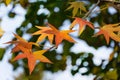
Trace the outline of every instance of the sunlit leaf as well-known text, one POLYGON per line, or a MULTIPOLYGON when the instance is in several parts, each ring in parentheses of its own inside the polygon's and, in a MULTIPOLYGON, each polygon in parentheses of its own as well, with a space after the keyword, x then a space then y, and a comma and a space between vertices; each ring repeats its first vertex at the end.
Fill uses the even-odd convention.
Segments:
POLYGON ((94 35, 95 36, 102 35, 103 33, 103 37, 104 36, 107 43, 108 44, 109 44, 110 38, 111 38, 116 41, 120 42, 120 38, 118 34, 118 33, 120 30, 120 24, 119 26, 120 23, 116 23, 118 24, 111 24, 105 25, 102 27, 101 27, 99 32, 94 35))
POLYGON ((80 18, 77 18, 77 16, 70 26, 70 30, 71 29, 74 27, 75 27, 76 24, 79 24, 79 36, 84 30, 86 25, 89 25, 87 26, 93 29, 94 29, 94 27, 91 22, 89 22, 80 18))
POLYGON ((48 27, 44 27, 36 26, 36 27, 41 30, 37 31, 31 35, 40 35, 38 39, 37 38, 37 43, 43 41, 47 36, 49 40, 51 44, 52 44, 54 36, 53 34, 48 34, 43 32, 45 31, 52 30, 52 29, 48 27))
POLYGON ((12 50, 12 52, 16 52, 21 50, 17 47, 21 46, 28 49, 32 49, 32 45, 34 45, 38 46, 38 44, 33 42, 29 42, 24 39, 16 34, 13 35, 18 39, 15 41, 10 41, 5 43, 10 43, 15 44, 15 46, 12 50))
POLYGON ((28 66, 30 71, 30 75, 31 74, 35 66, 37 60, 40 60, 40 62, 53 63, 43 55, 47 50, 41 50, 33 52, 32 51, 32 50, 27 49, 23 47, 19 46, 19 49, 22 50, 23 53, 19 54, 13 59, 14 61, 17 60, 27 58, 28 60, 28 66))
POLYGON ((43 55, 46 51, 47 53, 47 50, 41 50, 33 52, 33 54, 36 60, 40 60, 40 62, 52 63, 50 60, 43 55))
POLYGON ((24 39, 16 34, 13 35, 18 39, 15 41, 10 41, 6 43, 10 43, 15 44, 15 46, 12 50, 12 52, 16 52, 20 51, 23 53, 18 54, 13 60, 13 61, 21 59, 27 58, 28 62, 28 65, 30 73, 31 74, 35 66, 36 62, 36 60, 40 60, 40 62, 53 63, 43 55, 46 51, 47 51, 49 50, 44 50, 34 51, 33 53, 32 49, 32 45, 36 45, 37 47, 37 44, 33 42, 29 42, 24 39))
POLYGON ((53 30, 49 30, 45 31, 45 33, 50 34, 54 34, 55 36, 55 44, 57 48, 58 46, 63 40, 67 40, 67 41, 75 43, 75 39, 74 41, 71 36, 68 34, 75 31, 73 30, 60 30, 62 31, 57 30, 54 26, 48 23, 48 26, 53 30))

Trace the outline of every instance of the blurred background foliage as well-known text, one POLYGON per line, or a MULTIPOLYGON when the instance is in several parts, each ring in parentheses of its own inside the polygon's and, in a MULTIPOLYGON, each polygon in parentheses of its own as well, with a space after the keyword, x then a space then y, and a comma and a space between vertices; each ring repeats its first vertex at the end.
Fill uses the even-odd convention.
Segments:
MULTIPOLYGON (((103 36, 93 37, 91 36, 96 32, 88 27, 87 27, 85 31, 77 38, 83 40, 88 43, 88 45, 97 49, 100 47, 104 46, 108 47, 113 48, 113 53, 111 53, 110 58, 110 60, 106 60, 109 62, 107 64, 103 64, 107 61, 103 59, 100 64, 101 65, 96 65, 93 60, 94 56, 92 53, 80 52, 82 53, 75 53, 70 51, 71 47, 75 44, 64 41, 63 44, 62 49, 63 49, 62 53, 56 52, 56 50, 51 50, 46 53, 45 56, 49 58, 54 64, 38 63, 37 64, 31 76, 29 73, 26 59, 15 61, 17 62, 10 62, 13 66, 15 71, 20 66, 24 68, 24 73, 20 74, 15 80, 41 80, 43 75, 44 70, 45 71, 56 72, 60 70, 65 70, 67 65, 66 61, 70 58, 72 66, 71 72, 74 76, 77 73, 84 75, 88 75, 91 74, 95 75, 95 76, 94 80, 119 80, 120 78, 120 44, 111 40, 108 46, 103 36), (86 71, 82 72, 80 72, 80 68, 81 69, 83 68, 87 69, 86 71), (112 47, 111 44, 114 44, 112 47), (113 56, 116 55, 118 56, 113 56), (22 66, 21 64, 22 61, 22 66)), ((30 0, 8 0, 11 2, 6 3, 7 0, 4 0, 0 2, 0 4, 6 4, 6 6, 10 4, 14 6, 13 7, 11 11, 10 11, 8 15, 10 18, 14 18, 18 14, 12 11, 19 3, 26 11, 25 19, 22 23, 16 30, 16 33, 21 36, 23 36, 25 34, 30 34, 38 30, 35 26, 44 26, 46 21, 52 24, 57 28, 59 29, 60 25, 61 27, 62 25, 65 20, 69 20, 71 22, 73 21, 72 14, 72 9, 66 11, 66 10, 69 5, 70 7, 69 2, 74 1, 82 1, 86 3, 85 8, 86 6, 87 11, 98 1, 96 0, 33 0, 33 2, 30 0), (39 12, 43 10, 47 10, 44 12, 39 12)), ((105 0, 106 1, 101 0, 100 4, 96 7, 103 7, 107 5, 109 5, 108 8, 105 9, 101 11, 99 11, 93 14, 90 14, 88 18, 90 22, 94 23, 93 24, 97 23, 100 26, 104 26, 102 25, 116 23, 120 22, 120 5, 119 3, 105 0), (113 7, 117 12, 113 14, 110 13, 108 9, 109 7, 113 7)), ((4 55, 6 49, 0 48, 0 61, 4 55)), ((34 42, 37 40, 38 36, 31 36, 29 40, 34 42)), ((79 14, 79 11, 76 16, 78 17, 82 17, 86 14, 85 13, 79 14)), ((46 44, 47 40, 47 39, 40 43, 42 45, 46 44)), ((33 49, 36 50, 42 49, 42 47, 38 48, 33 46, 33 49)), ((14 57, 18 54, 13 54, 12 57, 14 57)))

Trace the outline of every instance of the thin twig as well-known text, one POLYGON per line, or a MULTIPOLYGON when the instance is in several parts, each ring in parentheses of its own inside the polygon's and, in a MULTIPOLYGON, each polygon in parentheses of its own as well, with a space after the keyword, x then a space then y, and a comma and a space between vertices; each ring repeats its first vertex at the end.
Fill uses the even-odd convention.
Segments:
POLYGON ((94 27, 94 29, 100 29, 100 27, 94 27))
POLYGON ((91 13, 96 7, 100 2, 100 0, 98 0, 94 7, 86 13, 84 17, 82 18, 84 19, 91 14, 91 13))
POLYGON ((56 46, 53 46, 48 49, 49 50, 50 50, 54 48, 56 48, 56 46))
POLYGON ((38 46, 49 48, 47 49, 51 49, 55 47, 54 45, 50 47, 50 46, 41 45, 41 44, 38 46))
POLYGON ((108 5, 106 6, 105 7, 100 9, 101 10, 97 10, 93 12, 90 13, 94 14, 92 13, 97 13, 104 10, 108 8, 109 6, 108 5))
POLYGON ((120 4, 120 1, 116 1, 108 0, 100 0, 102 1, 114 3, 116 3, 120 4))

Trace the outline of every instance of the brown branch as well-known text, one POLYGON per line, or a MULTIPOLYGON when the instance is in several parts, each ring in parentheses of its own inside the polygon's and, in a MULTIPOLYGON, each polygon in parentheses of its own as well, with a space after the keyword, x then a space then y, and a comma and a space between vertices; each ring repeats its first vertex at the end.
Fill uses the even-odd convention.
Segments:
POLYGON ((102 1, 114 3, 120 4, 120 1, 116 1, 106 0, 100 0, 102 1))
POLYGON ((87 12, 83 18, 84 19, 91 14, 91 13, 97 6, 100 2, 100 0, 98 0, 94 7, 87 12))
POLYGON ((94 27, 94 29, 100 29, 100 27, 94 27))
POLYGON ((56 46, 53 46, 48 49, 49 50, 50 50, 54 48, 56 48, 56 46))

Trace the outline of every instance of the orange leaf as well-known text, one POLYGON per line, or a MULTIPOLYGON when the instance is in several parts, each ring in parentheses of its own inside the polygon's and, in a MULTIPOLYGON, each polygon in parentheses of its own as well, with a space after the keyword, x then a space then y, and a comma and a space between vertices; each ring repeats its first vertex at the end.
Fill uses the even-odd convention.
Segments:
POLYGON ((72 23, 70 27, 71 29, 77 24, 79 24, 79 35, 83 32, 86 25, 89 25, 87 26, 91 28, 94 29, 94 25, 93 27, 92 23, 89 22, 80 18, 78 18, 76 17, 74 21, 72 23))
POLYGON ((25 40, 16 34, 13 35, 18 39, 15 41, 10 41, 6 43, 10 43, 15 44, 15 46, 12 50, 12 52, 14 52, 21 51, 22 53, 17 55, 13 60, 16 61, 14 60, 24 59, 22 58, 27 58, 28 62, 28 66, 30 73, 31 74, 35 66, 36 62, 36 60, 40 60, 41 62, 52 63, 52 62, 43 55, 47 50, 43 50, 32 52, 32 45, 34 45, 38 46, 39 45, 33 42, 29 42, 25 40))
POLYGON ((120 38, 119 35, 116 34, 120 31, 120 26, 119 25, 120 23, 116 23, 118 24, 112 24, 104 25, 101 29, 100 27, 100 31, 93 36, 97 36, 103 34, 103 37, 104 35, 106 42, 107 40, 107 44, 109 44, 110 38, 111 38, 116 41, 120 42, 120 38))
POLYGON ((23 53, 19 54, 13 59, 14 61, 17 60, 27 58, 28 60, 28 66, 30 71, 30 75, 33 70, 35 66, 36 62, 36 60, 33 55, 31 51, 30 50, 23 47, 19 46, 19 49, 23 51, 23 53))
POLYGON ((74 44, 75 41, 70 37, 72 36, 68 35, 70 33, 75 31, 73 30, 64 30, 60 31, 58 30, 52 25, 48 23, 48 25, 52 30, 45 31, 45 33, 50 34, 54 34, 55 35, 55 39, 56 47, 58 47, 58 45, 64 40, 68 40, 66 41, 73 42, 74 44))
POLYGON ((41 50, 33 52, 33 54, 36 60, 40 60, 41 62, 52 63, 51 61, 44 56, 42 55, 48 50, 41 50))
POLYGON ((51 28, 48 27, 39 27, 39 26, 36 26, 37 28, 42 29, 34 33, 32 35, 40 35, 39 38, 38 37, 37 43, 40 42, 46 38, 47 36, 50 42, 52 44, 54 36, 53 34, 47 34, 47 33, 44 33, 44 31, 47 31, 47 30, 52 30, 51 28), (40 34, 41 34, 41 35, 40 34))
POLYGON ((13 59, 14 61, 17 60, 25 58, 29 59, 28 60, 28 66, 30 71, 30 75, 31 74, 35 66, 37 60, 40 60, 41 62, 52 63, 52 62, 43 55, 47 50, 41 50, 33 52, 32 51, 32 50, 25 48, 21 46, 18 46, 18 47, 22 52, 23 53, 19 54, 13 59))
POLYGON ((17 41, 10 41, 6 43, 10 43, 15 44, 15 46, 12 50, 12 52, 16 52, 21 50, 17 47, 21 46, 28 49, 32 49, 32 45, 34 45, 38 46, 39 45, 33 42, 29 42, 24 39, 16 34, 13 35, 17 38, 17 41))

